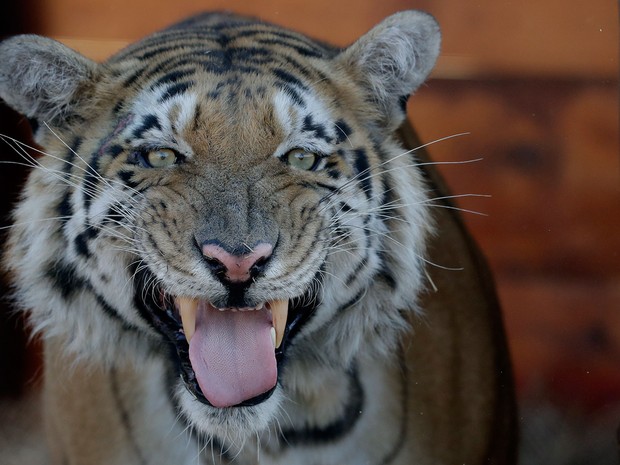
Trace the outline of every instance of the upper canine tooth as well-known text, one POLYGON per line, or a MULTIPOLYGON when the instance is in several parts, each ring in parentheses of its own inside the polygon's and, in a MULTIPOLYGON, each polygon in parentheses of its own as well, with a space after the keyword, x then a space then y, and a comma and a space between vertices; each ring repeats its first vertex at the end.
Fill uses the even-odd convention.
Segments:
POLYGON ((284 335, 288 313, 288 300, 276 300, 268 303, 271 309, 273 325, 275 329, 276 335, 276 340, 275 347, 279 348, 282 342, 284 335))
POLYGON ((189 343, 195 331, 197 310, 199 302, 197 299, 186 297, 177 297, 176 299, 178 306, 186 339, 189 343))

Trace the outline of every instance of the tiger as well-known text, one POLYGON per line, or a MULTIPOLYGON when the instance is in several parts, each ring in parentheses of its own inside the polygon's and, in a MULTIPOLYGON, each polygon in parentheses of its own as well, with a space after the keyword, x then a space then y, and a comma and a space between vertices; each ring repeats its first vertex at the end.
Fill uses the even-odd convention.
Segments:
POLYGON ((447 191, 406 119, 408 98, 426 81, 440 52, 441 33, 435 18, 421 11, 402 11, 389 16, 348 47, 339 48, 262 20, 220 12, 198 14, 134 43, 99 64, 52 39, 34 35, 15 36, 0 43, 0 99, 29 120, 37 147, 34 154, 21 142, 3 137, 32 168, 15 207, 3 261, 12 278, 15 303, 27 313, 34 333, 41 338, 44 352, 43 415, 50 463, 60 465, 168 464, 297 465, 511 464, 515 459, 515 416, 509 361, 497 300, 482 258, 447 201, 447 191))

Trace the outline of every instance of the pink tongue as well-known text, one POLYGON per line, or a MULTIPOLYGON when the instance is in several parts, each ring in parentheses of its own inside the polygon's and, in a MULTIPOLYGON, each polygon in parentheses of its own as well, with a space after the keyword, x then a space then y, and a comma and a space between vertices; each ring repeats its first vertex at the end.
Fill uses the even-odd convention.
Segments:
POLYGON ((189 344, 189 357, 199 385, 207 400, 215 407, 226 407, 233 406, 266 392, 275 386, 277 379, 277 369, 274 348, 271 337, 272 322, 270 313, 266 309, 249 311, 221 311, 202 301, 198 308, 195 332, 189 344))

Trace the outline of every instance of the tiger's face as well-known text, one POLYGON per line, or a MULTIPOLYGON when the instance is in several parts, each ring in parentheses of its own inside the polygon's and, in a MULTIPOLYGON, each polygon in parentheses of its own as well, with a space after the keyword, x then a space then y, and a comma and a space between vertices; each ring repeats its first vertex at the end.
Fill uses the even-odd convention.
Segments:
MULTIPOLYGON (((136 264, 137 291, 153 325, 175 342, 183 377, 190 391, 199 401, 218 407, 259 404, 275 390, 281 365, 297 337, 332 320, 332 310, 348 303, 350 292, 338 297, 337 287, 348 282, 354 295, 366 288, 380 266, 381 232, 386 230, 374 212, 381 209, 381 195, 373 194, 369 166, 380 162, 367 133, 341 105, 337 87, 325 85, 322 93, 309 90, 300 96, 310 103, 305 108, 274 84, 272 76, 243 75, 233 90, 244 95, 209 100, 216 84, 196 93, 189 90, 159 106, 157 113, 140 114, 143 99, 159 100, 166 86, 140 94, 120 124, 126 125, 109 145, 125 159, 122 169, 128 187, 134 190, 128 224, 141 263, 136 264), (331 296, 325 310, 317 312, 326 294, 331 296), (356 177, 370 179, 358 183, 356 177), (130 138, 130 147, 122 146, 130 138)), ((208 75, 194 78, 209 83, 208 75)))
POLYGON ((40 124, 36 135, 46 154, 32 175, 17 211, 8 256, 24 306, 32 308, 34 323, 48 337, 66 334, 70 348, 110 363, 123 357, 160 355, 169 358, 175 395, 184 416, 199 430, 209 434, 230 430, 256 432, 270 426, 281 404, 309 375, 307 367, 349 367, 358 353, 379 354, 391 350, 404 323, 400 311, 413 308, 420 288, 425 238, 430 229, 423 183, 415 166, 415 157, 399 148, 390 135, 404 117, 403 98, 416 88, 429 72, 438 52, 438 32, 433 19, 412 11, 389 19, 348 49, 337 51, 280 28, 229 16, 209 15, 186 22, 139 42, 100 66, 40 38, 11 43, 0 51, 18 72, 27 66, 18 63, 24 54, 61 55, 66 59, 53 82, 64 92, 36 97, 26 77, 10 83, 12 92, 21 85, 20 100, 5 93, 8 72, 0 76, 0 96, 40 124), (34 278, 41 284, 35 292, 25 290, 34 278))

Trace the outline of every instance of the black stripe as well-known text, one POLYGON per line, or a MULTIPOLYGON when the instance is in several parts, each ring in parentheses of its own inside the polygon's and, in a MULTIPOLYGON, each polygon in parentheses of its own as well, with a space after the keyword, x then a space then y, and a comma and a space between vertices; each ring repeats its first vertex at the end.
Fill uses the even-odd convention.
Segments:
POLYGON ((68 221, 69 217, 73 216, 73 209, 71 203, 71 193, 68 189, 64 193, 62 198, 58 205, 57 210, 62 221, 68 221))
POLYGON ((125 432, 124 436, 125 436, 130 444, 133 451, 141 465, 147 465, 147 462, 140 448, 134 433, 129 413, 129 409, 125 404, 119 385, 119 376, 116 369, 113 365, 109 370, 110 376, 110 388, 118 411, 120 416, 122 426, 125 432))
POLYGON ((329 176, 333 179, 339 179, 341 176, 341 172, 336 169, 328 169, 327 172, 328 176, 329 176))
MULTIPOLYGON (((214 61, 202 60, 195 63, 202 67, 205 71, 213 74, 220 75, 227 73, 233 70, 230 66, 228 66, 224 63, 214 61)), ((244 74, 261 74, 261 69, 257 67, 247 66, 235 66, 234 71, 244 74)))
MULTIPOLYGON (((112 112, 114 116, 118 116, 124 106, 124 101, 125 100, 121 99, 115 105, 112 111, 112 112)), ((129 87, 129 85, 125 85, 124 87, 129 87)))
POLYGON ((202 116, 202 106, 199 102, 196 106, 193 121, 193 131, 198 131, 200 125, 200 121, 202 116))
POLYGON ((159 103, 162 103, 167 100, 175 96, 183 93, 196 84, 192 81, 188 81, 175 84, 166 89, 166 90, 159 99, 159 103))
POLYGON ((133 136, 136 138, 141 138, 145 132, 151 129, 155 128, 161 131, 162 127, 156 115, 146 115, 143 119, 142 124, 133 131, 133 136))
POLYGON ((141 329, 124 319, 117 310, 107 303, 105 299, 95 291, 92 285, 84 278, 78 275, 77 268, 72 264, 61 261, 48 265, 46 275, 53 281, 54 285, 65 299, 73 295, 79 291, 88 291, 94 296, 103 313, 115 322, 121 325, 122 329, 129 332, 139 333, 141 329))
POLYGON ((124 151, 124 149, 121 145, 115 144, 112 145, 107 148, 107 152, 112 158, 116 158, 119 155, 124 151))
POLYGON ((123 88, 129 88, 131 87, 137 82, 139 78, 143 77, 145 73, 147 68, 143 67, 144 68, 140 68, 127 77, 123 83, 123 88))
POLYGON ((335 143, 341 143, 347 140, 347 139, 353 132, 351 128, 344 120, 340 119, 334 125, 334 130, 336 137, 335 143))
POLYGON ((76 154, 79 153, 83 140, 81 137, 76 137, 70 145, 70 148, 68 149, 64 158, 63 173, 70 173, 76 158, 76 154))
POLYGON ((338 308, 337 314, 339 314, 347 310, 355 305, 360 302, 362 298, 366 295, 366 289, 363 289, 359 292, 351 299, 346 303, 342 305, 338 308))
MULTIPOLYGON (((380 216, 380 221, 386 225, 390 229, 390 224, 393 222, 392 217, 400 218, 399 208, 396 205, 396 199, 395 192, 391 183, 391 175, 385 172, 381 178, 382 192, 380 216)), ((394 291, 398 286, 396 278, 389 267, 387 252, 384 250, 379 251, 379 257, 381 264, 378 276, 394 291)))
POLYGON ((360 261, 356 267, 351 274, 347 277, 346 281, 346 285, 347 287, 351 286, 354 281, 358 276, 361 271, 368 265, 368 257, 366 254, 360 261))
POLYGON ((52 281, 55 288, 60 291, 63 298, 67 299, 76 293, 87 287, 87 281, 77 275, 77 270, 72 264, 66 263, 63 261, 58 261, 46 266, 47 270, 46 274, 52 281))
POLYGON ((134 172, 129 170, 122 170, 117 173, 117 176, 122 183, 131 189, 135 189, 138 187, 139 183, 138 183, 133 180, 134 172))
MULTIPOLYGON (((275 39, 271 38, 269 39, 258 39, 257 42, 262 44, 269 45, 277 45, 285 47, 293 50, 302 56, 307 57, 318 58, 322 58, 326 56, 323 50, 316 48, 311 48, 307 46, 296 45, 292 43, 279 39, 275 39)), ((278 35, 271 33, 270 31, 270 35, 278 35)))
POLYGON ((309 426, 302 429, 290 429, 281 431, 281 443, 283 448, 300 445, 311 445, 334 442, 338 440, 350 432, 354 427, 359 419, 364 408, 365 395, 355 367, 347 373, 349 382, 347 402, 343 409, 344 411, 342 415, 331 423, 325 426, 318 427, 313 427, 309 426))
MULTIPOLYGON (((314 188, 314 186, 322 188, 328 190, 332 193, 339 193, 341 188, 318 182, 315 185, 309 184, 306 187, 314 188)), ((331 193, 330 196, 331 198, 331 193)))
POLYGON ((116 202, 110 206, 107 211, 101 223, 103 225, 110 224, 117 225, 123 222, 126 218, 121 212, 127 209, 125 208, 121 202, 116 202))
POLYGON ((340 211, 345 212, 343 213, 357 212, 357 210, 349 205, 348 203, 342 201, 342 202, 339 203, 339 207, 340 211))
POLYGON ((208 61, 214 68, 218 70, 218 74, 230 71, 233 65, 232 57, 227 51, 221 50, 209 50, 207 57, 208 61))
POLYGON ((175 84, 182 79, 194 74, 194 70, 176 70, 170 72, 159 78, 157 80, 151 87, 151 90, 159 86, 170 84, 175 84))
POLYGON ((77 235, 74 241, 76 252, 86 258, 90 258, 91 254, 88 246, 89 242, 93 239, 98 235, 100 231, 92 225, 88 225, 81 233, 77 235))
POLYGON ((333 138, 327 134, 326 128, 324 124, 314 122, 314 118, 310 115, 305 115, 302 125, 302 131, 312 133, 312 136, 318 139, 321 139, 328 143, 332 143, 333 138))
POLYGON ((124 331, 136 333, 143 333, 138 327, 124 319, 121 315, 120 312, 110 305, 104 298, 104 297, 97 293, 90 284, 88 289, 95 297, 97 302, 102 309, 104 314, 119 324, 124 331))
POLYGON ((234 48, 228 49, 228 52, 234 62, 241 62, 254 65, 259 64, 266 64, 272 62, 274 58, 272 51, 266 48, 258 47, 236 47, 234 48))
POLYGON ((291 85, 296 86, 302 89, 307 89, 304 83, 295 76, 288 72, 281 69, 273 69, 272 72, 277 78, 287 84, 291 85))
MULTIPOLYGON (((166 45, 160 46, 160 44, 148 44, 150 49, 150 46, 155 46, 150 50, 146 51, 140 55, 136 56, 134 50, 134 56, 137 60, 142 61, 148 61, 157 55, 172 51, 178 50, 181 47, 178 45, 166 45)), ((168 41, 163 40, 159 43, 165 43, 168 41)))
POLYGON ((274 85, 285 92, 293 101, 296 104, 302 108, 306 108, 306 104, 304 100, 299 93, 295 88, 281 81, 277 81, 274 85))
POLYGON ((185 70, 195 73, 197 63, 195 59, 185 53, 181 55, 175 55, 175 56, 157 64, 146 71, 146 69, 144 70, 143 81, 147 82, 153 79, 158 79, 160 75, 164 75, 168 73, 172 73, 185 70))
POLYGON ((292 67, 293 69, 304 77, 310 79, 314 82, 319 82, 324 83, 326 82, 322 79, 326 76, 321 72, 314 69, 308 68, 308 66, 287 55, 277 55, 278 61, 283 61, 288 67, 292 67))
POLYGON ((354 163, 356 171, 360 176, 358 179, 361 186, 368 199, 372 199, 372 185, 370 180, 372 175, 370 171, 370 167, 367 156, 365 148, 359 148, 354 151, 355 156, 354 163))
POLYGON ((269 25, 258 23, 246 23, 245 27, 239 28, 237 25, 234 30, 230 32, 232 38, 236 40, 243 37, 262 36, 268 36, 256 38, 256 42, 262 43, 268 40, 281 40, 281 45, 290 46, 297 46, 312 49, 314 53, 320 53, 324 51, 319 45, 306 37, 295 33, 291 31, 270 28, 269 25))
POLYGON ((86 210, 87 212, 94 197, 96 189, 100 183, 101 177, 98 172, 99 164, 99 158, 96 152, 91 158, 89 163, 85 170, 84 177, 82 184, 83 204, 85 212, 86 210))
POLYGON ((388 267, 387 258, 387 254, 385 250, 380 250, 378 254, 381 263, 380 268, 378 275, 393 291, 397 288, 397 282, 392 272, 388 267))

